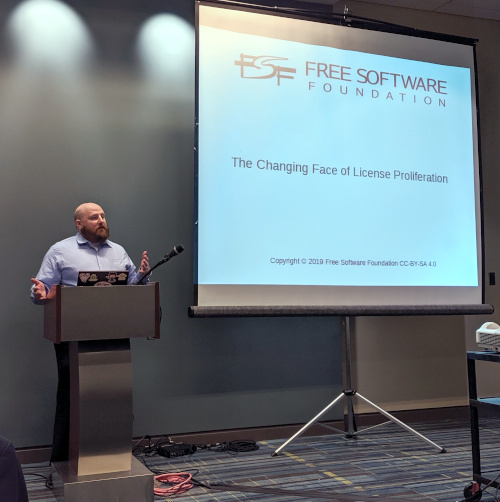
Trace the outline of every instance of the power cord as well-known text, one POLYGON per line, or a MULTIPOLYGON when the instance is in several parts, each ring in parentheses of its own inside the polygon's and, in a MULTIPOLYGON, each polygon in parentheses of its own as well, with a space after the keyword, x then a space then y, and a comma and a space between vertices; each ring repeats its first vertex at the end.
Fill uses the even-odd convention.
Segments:
POLYGON ((193 453, 197 450, 208 450, 233 454, 255 451, 259 449, 259 445, 254 440, 237 440, 225 442, 209 444, 194 444, 192 445, 181 442, 175 442, 167 436, 162 436, 153 444, 151 436, 144 436, 136 442, 132 449, 133 455, 144 455, 149 456, 157 454, 169 457, 175 457, 193 453), (148 440, 147 446, 140 446, 144 440, 148 440))
POLYGON ((237 454, 239 453, 255 451, 259 449, 259 445, 255 441, 251 440, 236 440, 232 441, 212 444, 202 445, 195 445, 199 449, 208 449, 213 451, 222 452, 226 452, 230 454, 237 454))
MULTIPOLYGON (((45 481, 44 483, 46 488, 53 489, 52 472, 49 472, 47 475, 35 472, 30 471, 34 469, 38 469, 42 466, 22 466, 23 474, 26 481, 28 481, 31 476, 45 481)), ((51 464, 50 461, 47 466, 43 466, 46 468, 50 468, 51 464)))
POLYGON ((192 474, 187 472, 181 472, 179 473, 167 473, 154 476, 154 494, 161 496, 170 496, 184 493, 194 486, 192 482, 192 474), (163 485, 168 485, 168 487, 163 487, 163 485))
POLYGON ((154 474, 154 495, 167 497, 184 493, 196 485, 201 487, 210 488, 210 484, 206 485, 194 479, 194 476, 200 471, 197 471, 193 474, 189 472, 178 472, 176 473, 166 472, 155 469, 148 464, 147 458, 157 455, 171 458, 181 456, 192 453, 199 449, 205 449, 218 452, 226 452, 232 455, 236 455, 239 453, 255 451, 259 449, 258 445, 255 441, 249 440, 238 440, 213 444, 199 445, 188 445, 184 443, 177 443, 173 441, 167 436, 163 436, 153 443, 151 436, 144 436, 136 442, 132 449, 133 454, 154 474), (143 440, 147 440, 147 444, 142 446, 143 440))
POLYGON ((31 476, 35 477, 39 479, 42 479, 46 482, 44 483, 47 488, 51 489, 53 488, 52 477, 52 473, 47 476, 43 474, 37 473, 24 473, 24 477, 26 481, 28 481, 30 476, 31 476))

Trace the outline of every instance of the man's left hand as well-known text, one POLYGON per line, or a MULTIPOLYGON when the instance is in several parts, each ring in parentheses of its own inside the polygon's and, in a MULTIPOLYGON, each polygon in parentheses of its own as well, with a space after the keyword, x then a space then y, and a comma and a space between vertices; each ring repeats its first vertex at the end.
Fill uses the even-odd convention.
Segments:
POLYGON ((144 251, 142 255, 141 266, 140 264, 139 274, 146 275, 150 270, 150 268, 149 259, 147 255, 147 251, 144 251))

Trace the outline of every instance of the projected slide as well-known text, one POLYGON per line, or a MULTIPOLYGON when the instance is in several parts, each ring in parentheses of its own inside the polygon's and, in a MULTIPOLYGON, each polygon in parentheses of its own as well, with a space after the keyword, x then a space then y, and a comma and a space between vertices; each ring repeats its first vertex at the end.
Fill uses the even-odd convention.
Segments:
MULTIPOLYGON (((312 286, 385 286, 478 287, 477 181, 475 177, 475 151, 471 69, 467 67, 373 53, 367 43, 365 51, 348 49, 335 42, 350 28, 279 18, 282 31, 268 29, 260 19, 268 16, 206 7, 200 10, 199 38, 198 179, 198 284, 312 286), (302 41, 288 35, 299 22, 311 33, 302 41), (231 15, 231 22, 226 26, 223 19, 231 15)), ((389 46, 404 37, 392 34, 389 46)))

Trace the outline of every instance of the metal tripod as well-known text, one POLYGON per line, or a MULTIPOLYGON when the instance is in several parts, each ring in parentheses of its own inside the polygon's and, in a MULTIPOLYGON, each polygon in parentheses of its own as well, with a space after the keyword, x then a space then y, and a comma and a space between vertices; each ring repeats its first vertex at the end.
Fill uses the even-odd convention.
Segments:
POLYGON ((344 316, 341 318, 344 329, 345 357, 345 369, 344 374, 346 389, 305 425, 282 445, 273 452, 271 456, 277 456, 279 452, 295 439, 301 435, 315 423, 323 427, 336 432, 345 433, 347 438, 353 438, 359 433, 386 424, 387 422, 366 428, 358 432, 356 425, 353 403, 353 397, 357 397, 374 408, 380 413, 393 422, 425 441, 434 447, 440 450, 441 453, 446 453, 445 449, 430 440, 366 398, 353 389, 351 383, 351 354, 349 317, 344 316), (317 421, 339 402, 344 398, 346 399, 347 413, 347 418, 346 431, 342 431, 317 421))

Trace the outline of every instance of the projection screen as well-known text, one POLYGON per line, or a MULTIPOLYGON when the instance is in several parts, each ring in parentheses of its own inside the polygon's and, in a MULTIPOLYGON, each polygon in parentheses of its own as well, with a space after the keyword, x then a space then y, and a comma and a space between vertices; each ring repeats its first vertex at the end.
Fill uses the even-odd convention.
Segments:
POLYGON ((197 3, 197 74, 196 137, 195 304, 201 306, 270 306, 387 305, 418 306, 479 304, 483 302, 481 231, 480 171, 475 76, 475 41, 418 32, 410 34, 353 27, 324 20, 204 2, 197 3))

